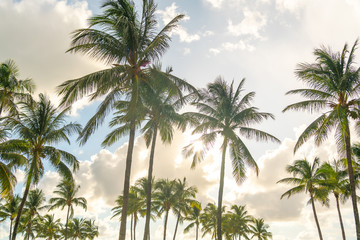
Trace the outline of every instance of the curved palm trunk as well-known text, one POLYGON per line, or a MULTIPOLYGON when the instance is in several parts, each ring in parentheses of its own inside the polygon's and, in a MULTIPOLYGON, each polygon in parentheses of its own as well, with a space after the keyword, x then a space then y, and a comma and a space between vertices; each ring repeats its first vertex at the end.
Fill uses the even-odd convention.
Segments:
POLYGON ((31 180, 29 179, 27 179, 27 183, 25 189, 22 200, 19 207, 17 215, 15 221, 12 237, 12 240, 16 240, 16 237, 18 228, 20 221, 20 219, 24 205, 26 201, 29 191, 31 183, 31 180))
POLYGON ((340 224, 342 233, 343 240, 347 240, 346 239, 344 228, 341 214, 339 200, 339 196, 336 194, 334 194, 335 196, 337 207, 337 208, 339 219, 340 224))
POLYGON ((152 142, 150 155, 149 162, 148 174, 147 191, 148 189, 147 193, 146 206, 147 204, 146 213, 146 218, 145 225, 144 236, 143 240, 150 240, 150 226, 151 208, 151 204, 152 190, 151 192, 152 186, 152 175, 153 171, 154 155, 156 142, 157 132, 157 127, 154 129, 152 142))
POLYGON ((169 210, 167 210, 165 215, 164 226, 164 235, 163 240, 166 240, 166 236, 167 224, 168 218, 169 210))
POLYGON ((128 208, 129 190, 130 185, 130 181, 131 167, 133 150, 134 146, 135 134, 135 121, 130 122, 130 130, 128 148, 126 161, 125 176, 124 182, 123 199, 123 203, 121 219, 120 231, 119 236, 119 240, 125 240, 126 234, 126 224, 128 208))
POLYGON ((311 192, 310 194, 311 198, 311 202, 314 216, 318 232, 320 240, 324 240, 323 239, 320 227, 317 216, 315 208, 314 200, 311 192))
POLYGON ((357 240, 360 240, 360 227, 359 214, 357 204, 356 188, 354 176, 354 173, 352 165, 351 149, 350 134, 350 130, 347 122, 346 125, 346 133, 345 138, 346 156, 348 168, 348 174, 349 178, 351 195, 353 208, 354 216, 355 220, 356 232, 357 240))
POLYGON ((173 240, 175 240, 178 227, 178 226, 180 219, 181 216, 179 212, 177 219, 176 225, 174 233, 173 240))
POLYGON ((222 236, 221 223, 222 213, 221 208, 222 210, 222 202, 224 183, 225 165, 225 158, 227 146, 227 140, 225 137, 223 144, 222 148, 223 148, 221 165, 220 178, 220 183, 218 196, 218 200, 217 219, 217 240, 222 240, 222 236))
POLYGON ((68 223, 70 210, 70 206, 68 206, 67 214, 65 228, 65 240, 67 240, 68 228, 68 223))

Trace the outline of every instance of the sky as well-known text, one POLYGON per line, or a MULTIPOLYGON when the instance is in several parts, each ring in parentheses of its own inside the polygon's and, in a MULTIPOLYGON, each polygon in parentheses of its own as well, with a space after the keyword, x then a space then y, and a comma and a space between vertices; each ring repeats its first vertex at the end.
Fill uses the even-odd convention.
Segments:
MULTIPOLYGON (((292 112, 282 113, 284 107, 301 99, 294 96, 285 96, 286 91, 304 86, 294 75, 297 63, 314 62, 313 49, 322 46, 330 47, 335 51, 340 51, 346 42, 351 46, 360 35, 360 1, 352 0, 158 0, 157 16, 160 28, 179 13, 187 15, 171 36, 172 40, 170 47, 161 60, 164 66, 172 66, 175 74, 201 89, 221 75, 227 82, 238 83, 246 77, 245 91, 256 91, 254 105, 262 111, 273 113, 277 119, 264 122, 257 127, 274 135, 281 140, 281 144, 245 141, 260 167, 259 177, 249 170, 247 180, 239 186, 231 175, 230 159, 227 158, 224 198, 224 204, 228 206, 234 204, 245 205, 250 215, 263 218, 269 226, 275 240, 296 240, 317 239, 317 234, 311 208, 307 203, 308 198, 304 193, 281 201, 280 197, 290 186, 275 183, 288 175, 285 171, 286 165, 297 159, 313 160, 316 155, 323 161, 330 161, 337 157, 333 136, 319 147, 315 148, 312 140, 307 143, 294 155, 293 150, 297 137, 317 115, 303 112, 292 112)), ((37 86, 36 93, 47 93, 56 103, 56 86, 69 79, 74 79, 106 67, 104 63, 76 54, 65 53, 70 46, 71 32, 87 26, 87 19, 100 12, 101 0, 0 0, 0 62, 11 59, 15 60, 20 70, 21 78, 32 78, 37 86)), ((82 185, 78 194, 88 199, 88 210, 76 209, 75 215, 95 219, 100 231, 99 239, 108 240, 118 236, 119 224, 116 219, 111 219, 110 209, 114 206, 114 200, 122 191, 127 143, 127 137, 110 147, 103 150, 100 144, 110 129, 104 124, 90 139, 86 145, 79 146, 74 139, 71 145, 62 144, 58 146, 76 155, 81 162, 80 169, 75 176, 77 183, 82 185)), ((220 158, 219 145, 210 151, 205 160, 194 170, 190 170, 190 159, 184 159, 181 153, 182 148, 195 138, 189 129, 186 133, 177 132, 171 145, 157 144, 154 173, 157 178, 187 178, 190 184, 198 187, 198 199, 205 205, 209 202, 216 202, 218 187, 220 158)), ((341 239, 341 234, 334 201, 329 208, 316 204, 324 239, 330 240, 341 239)), ((139 132, 136 139, 131 182, 146 175, 149 152, 139 132)), ((84 124, 95 112, 100 100, 91 103, 85 99, 74 104, 69 120, 84 124)), ((48 167, 38 187, 43 189, 48 199, 51 195, 61 177, 48 167)), ((351 206, 348 201, 342 208, 347 239, 356 239, 351 206)), ((152 239, 157 240, 162 237, 162 218, 152 225, 152 239)), ((178 239, 195 239, 195 232, 183 234, 184 223, 178 231, 178 239)), ((0 228, 0 239, 7 239, 8 223, 1 223, 0 228)), ((171 237, 174 230, 175 217, 171 216, 168 233, 171 237)), ((21 170, 17 174, 20 192, 24 174, 21 170)), ((138 227, 137 238, 142 237, 142 219, 138 227)), ((59 210, 55 212, 64 222, 65 214, 59 210)), ((141 1, 136 1, 136 8, 141 12, 141 1)), ((360 139, 353 133, 353 143, 360 139)))

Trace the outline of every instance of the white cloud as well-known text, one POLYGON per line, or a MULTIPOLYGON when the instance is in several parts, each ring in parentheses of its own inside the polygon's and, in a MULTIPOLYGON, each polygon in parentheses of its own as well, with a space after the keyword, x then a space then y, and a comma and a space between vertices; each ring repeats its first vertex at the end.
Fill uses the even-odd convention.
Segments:
MULTIPOLYGON (((200 35, 198 34, 188 34, 187 29, 180 25, 179 25, 174 29, 172 30, 172 34, 177 35, 179 36, 180 40, 180 42, 184 42, 189 43, 195 41, 200 40, 200 35)), ((178 7, 175 2, 170 6, 165 8, 165 10, 158 10, 157 13, 161 15, 164 24, 165 24, 169 23, 172 19, 178 15, 180 13, 176 11, 178 7)), ((185 15, 185 16, 182 21, 186 21, 190 19, 190 17, 185 15)))
POLYGON ((64 52, 70 47, 70 33, 79 28, 85 27, 87 19, 92 15, 89 9, 86 1, 75 1, 69 4, 69 1, 39 0, 13 1, 11 0, 2 0, 0 6, 0 19, 1 38, 0 51, 1 53, 0 62, 10 58, 14 60, 19 67, 21 78, 32 77, 37 86, 37 92, 45 92, 55 97, 55 87, 66 80, 76 78, 94 71, 103 66, 79 55, 69 54, 64 52))
POLYGON ((217 48, 210 48, 209 51, 211 54, 216 56, 217 55, 223 51, 231 52, 236 51, 246 51, 244 50, 251 52, 255 50, 255 48, 253 45, 249 44, 242 40, 238 40, 240 41, 234 43, 232 42, 228 42, 222 43, 221 47, 217 48))
POLYGON ((185 56, 191 54, 191 49, 189 48, 184 48, 183 56, 184 55, 185 56))
POLYGON ((257 11, 252 11, 247 8, 243 9, 244 18, 241 22, 237 24, 233 24, 232 20, 229 20, 228 23, 227 29, 230 34, 234 36, 241 36, 245 35, 252 36, 256 38, 262 38, 259 32, 267 24, 267 20, 266 16, 257 11))
POLYGON ((304 5, 306 1, 300 0, 276 0, 276 6, 277 10, 281 11, 282 12, 287 11, 294 12, 298 10, 304 5))
POLYGON ((209 3, 212 7, 217 8, 221 8, 222 4, 224 1, 225 0, 205 0, 205 2, 209 3))

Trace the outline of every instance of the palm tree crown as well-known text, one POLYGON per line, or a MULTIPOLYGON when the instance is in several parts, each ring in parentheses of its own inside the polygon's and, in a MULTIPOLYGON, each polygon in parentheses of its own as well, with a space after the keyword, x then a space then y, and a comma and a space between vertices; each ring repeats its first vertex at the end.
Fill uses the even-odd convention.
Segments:
POLYGON ((286 94, 299 94, 308 100, 302 101, 288 106, 282 111, 295 110, 306 110, 312 112, 323 112, 320 116, 308 126, 300 136, 294 148, 294 152, 305 142, 314 136, 316 146, 319 145, 326 140, 331 130, 335 129, 335 137, 339 154, 341 158, 347 158, 348 171, 355 222, 357 239, 360 240, 360 223, 356 197, 356 190, 353 170, 352 166, 350 130, 349 123, 351 119, 359 119, 359 113, 360 100, 359 96, 360 90, 359 78, 360 68, 354 67, 354 53, 356 49, 358 40, 356 41, 350 51, 345 43, 343 50, 335 53, 324 47, 315 49, 314 54, 316 58, 316 62, 312 64, 306 63, 299 64, 298 68, 295 72, 299 79, 306 84, 308 88, 292 90, 286 94))
POLYGON ((240 98, 245 79, 242 80, 238 86, 234 86, 234 81, 229 86, 222 78, 218 77, 215 82, 209 84, 207 90, 200 90, 201 100, 194 104, 200 111, 186 114, 189 119, 195 119, 197 123, 192 133, 202 133, 200 140, 204 147, 201 151, 195 153, 193 145, 188 145, 185 149, 186 156, 193 155, 193 160, 192 167, 195 167, 202 159, 206 150, 214 144, 218 136, 222 136, 222 157, 220 175, 220 181, 218 205, 218 228, 217 232, 218 236, 218 240, 222 240, 221 225, 221 215, 225 168, 225 158, 228 145, 230 149, 233 168, 233 175, 238 183, 242 182, 246 177, 245 170, 245 165, 253 168, 258 174, 258 168, 256 163, 240 136, 247 138, 259 140, 270 140, 280 142, 277 138, 263 131, 249 127, 253 124, 260 123, 263 119, 274 118, 272 114, 263 112, 259 112, 257 108, 251 106, 251 102, 256 94, 253 91, 240 98))

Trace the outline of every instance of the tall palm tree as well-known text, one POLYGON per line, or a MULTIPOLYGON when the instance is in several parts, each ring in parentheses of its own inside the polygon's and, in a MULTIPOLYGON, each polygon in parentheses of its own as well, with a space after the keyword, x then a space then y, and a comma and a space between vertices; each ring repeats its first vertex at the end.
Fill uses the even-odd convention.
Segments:
MULTIPOLYGON (((158 74, 158 72, 161 68, 160 64, 151 66, 150 83, 146 90, 142 96, 145 104, 146 118, 147 122, 142 129, 147 147, 151 146, 148 171, 148 179, 152 179, 153 168, 156 142, 158 133, 160 133, 160 138, 163 143, 171 143, 174 132, 174 125, 176 125, 184 131, 186 122, 183 116, 176 112, 188 101, 192 99, 195 94, 194 92, 184 96, 182 94, 181 89, 167 89, 162 82, 164 77, 158 74)), ((144 235, 144 240, 150 240, 150 233, 149 235, 150 228, 151 206, 151 191, 149 191, 147 197, 147 208, 144 235)), ((152 189, 152 182, 148 180, 148 189, 152 189)), ((166 74, 170 74, 172 72, 172 68, 167 68, 166 74)), ((192 90, 196 92, 195 89, 192 90)))
POLYGON ((13 60, 10 59, 0 64, 0 116, 2 117, 3 112, 7 112, 11 115, 18 115, 18 109, 17 102, 25 100, 29 98, 34 89, 34 82, 30 79, 18 80, 19 72, 18 68, 13 60))
POLYGON ((195 225, 196 239, 197 240, 198 240, 198 235, 200 222, 201 210, 202 210, 201 205, 200 203, 194 204, 194 202, 191 206, 191 207, 185 216, 184 220, 186 221, 190 221, 189 225, 187 225, 184 229, 184 233, 185 233, 189 232, 195 225))
POLYGON ((29 165, 25 170, 26 174, 25 179, 25 188, 23 196, 15 222, 12 239, 15 240, 23 209, 31 186, 38 183, 44 172, 43 160, 47 160, 52 167, 67 179, 72 179, 72 173, 68 165, 71 165, 73 172, 79 168, 79 163, 75 156, 65 151, 56 148, 52 145, 62 141, 70 142, 68 136, 81 130, 80 125, 75 123, 66 123, 65 118, 66 109, 58 113, 58 109, 52 105, 49 99, 40 93, 38 102, 34 101, 26 102, 22 104, 22 110, 18 118, 13 118, 9 119, 9 124, 19 137, 19 141, 28 148, 24 154, 29 155, 29 165))
POLYGON ((34 189, 29 192, 28 198, 26 202, 25 203, 23 216, 25 221, 24 226, 25 234, 24 238, 25 240, 29 240, 32 233, 33 221, 35 217, 40 217, 40 215, 39 211, 40 211, 47 208, 48 207, 44 205, 45 201, 45 196, 42 190, 38 189, 34 189))
POLYGON ((344 227, 341 214, 340 207, 340 201, 341 197, 345 195, 347 191, 348 182, 348 178, 346 169, 343 169, 341 161, 335 160, 331 163, 333 164, 327 163, 322 164, 319 170, 319 174, 323 174, 324 177, 323 181, 320 181, 320 185, 326 189, 329 194, 332 193, 335 197, 338 214, 340 224, 342 233, 343 240, 346 239, 344 227))
POLYGON ((320 240, 323 240, 322 234, 318 220, 315 207, 315 198, 322 198, 324 193, 323 189, 319 189, 319 185, 322 179, 322 175, 319 170, 319 158, 315 158, 312 164, 305 159, 301 160, 296 160, 293 165, 288 165, 286 169, 287 172, 291 173, 294 177, 290 177, 279 180, 277 183, 285 183, 290 184, 296 186, 286 191, 283 195, 282 193, 281 199, 286 196, 289 198, 294 194, 300 193, 302 192, 309 193, 313 212, 318 232, 320 240))
POLYGON ((41 220, 37 221, 34 227, 36 229, 37 233, 37 238, 44 238, 48 240, 53 240, 60 239, 61 237, 61 231, 62 225, 61 227, 60 219, 55 219, 53 213, 52 215, 46 214, 41 220))
MULTIPOLYGON (((127 97, 131 103, 124 117, 123 133, 129 133, 129 142, 126 162, 124 187, 123 192, 124 204, 120 229, 119 240, 125 240, 126 232, 126 221, 132 157, 135 135, 135 130, 142 117, 138 112, 142 105, 140 97, 140 90, 142 86, 147 84, 148 76, 148 64, 159 59, 169 46, 170 32, 176 27, 178 22, 182 19, 184 15, 179 15, 174 18, 159 31, 157 31, 158 23, 155 17, 156 5, 152 0, 143 0, 142 14, 138 14, 133 0, 106 0, 102 6, 105 12, 89 19, 89 28, 76 30, 73 34, 72 46, 68 51, 87 55, 111 65, 110 68, 89 74, 78 79, 68 81, 59 86, 59 91, 63 98, 62 103, 69 106, 75 101, 85 96, 90 96, 90 100, 106 95, 105 99, 100 105, 97 112, 88 122, 81 137, 83 144, 103 121, 116 102, 127 97)), ((184 82, 176 77, 166 82, 174 87, 174 82, 180 83, 184 82)))
POLYGON ((176 184, 174 180, 164 179, 160 179, 155 183, 154 202, 154 208, 156 208, 158 212, 159 216, 164 213, 165 213, 164 222, 164 228, 163 239, 166 240, 166 235, 169 212, 175 206, 178 200, 178 199, 175 193, 175 186, 176 184))
POLYGON ((359 76, 360 68, 354 67, 354 54, 358 44, 357 40, 349 51, 347 43, 341 52, 333 52, 331 49, 323 47, 315 49, 314 54, 316 58, 316 62, 312 64, 306 63, 299 64, 295 72, 298 78, 306 84, 308 88, 292 90, 286 94, 299 94, 307 99, 305 100, 288 106, 282 111, 295 110, 307 110, 311 112, 321 112, 322 114, 305 129, 298 139, 294 149, 294 152, 305 142, 310 138, 314 137, 317 146, 326 140, 330 132, 335 128, 335 138, 340 156, 347 159, 347 167, 350 185, 352 202, 355 221, 357 239, 360 240, 360 226, 359 215, 356 198, 356 189, 352 162, 350 120, 359 118, 359 106, 360 102, 359 95, 360 85, 359 76))
POLYGON ((272 233, 270 232, 268 232, 269 225, 264 223, 264 219, 260 218, 262 219, 254 219, 254 224, 249 226, 253 235, 252 238, 257 237, 257 240, 267 240, 272 239, 272 233))
POLYGON ((233 168, 233 174, 237 182, 241 183, 245 178, 246 165, 254 169, 258 175, 258 168, 256 163, 240 136, 247 138, 259 140, 270 140, 280 142, 277 138, 265 132, 250 127, 250 125, 258 123, 265 119, 274 118, 272 114, 263 112, 259 112, 257 108, 251 106, 251 102, 254 97, 255 93, 251 92, 241 98, 241 94, 245 79, 242 80, 238 86, 234 86, 234 81, 229 85, 219 76, 214 83, 209 83, 207 89, 201 90, 200 94, 202 98, 200 102, 196 102, 195 105, 199 110, 199 112, 187 113, 187 117, 199 120, 192 133, 203 133, 199 140, 203 143, 204 149, 199 152, 194 152, 194 146, 188 145, 185 149, 186 156, 193 155, 192 169, 203 159, 206 150, 213 145, 218 136, 222 137, 222 153, 219 190, 218 197, 217 230, 218 240, 222 240, 221 221, 222 197, 223 197, 225 166, 227 148, 230 147, 231 156, 233 168))
POLYGON ((73 205, 82 207, 82 208, 86 210, 87 208, 87 202, 85 198, 83 197, 76 197, 76 195, 80 187, 81 186, 77 186, 73 180, 69 180, 63 179, 57 186, 58 190, 54 190, 54 194, 58 195, 58 197, 54 197, 49 200, 50 205, 52 206, 48 210, 52 210, 56 208, 61 208, 62 211, 66 206, 67 208, 67 214, 65 226, 65 240, 67 239, 68 227, 68 223, 69 219, 73 217, 74 213, 74 210, 73 205))
POLYGON ((194 186, 188 186, 188 181, 187 183, 185 176, 182 181, 178 178, 175 182, 175 194, 178 200, 176 204, 173 208, 175 215, 177 215, 177 219, 174 233, 173 240, 175 240, 178 227, 179 223, 183 221, 184 216, 189 212, 192 205, 197 204, 198 204, 195 198, 197 192, 197 188, 194 186))
POLYGON ((13 229, 13 222, 17 215, 19 206, 21 201, 21 198, 17 195, 16 195, 11 198, 7 199, 7 201, 3 204, 0 205, 0 222, 2 222, 9 218, 10 222, 9 233, 9 240, 11 240, 13 229))

